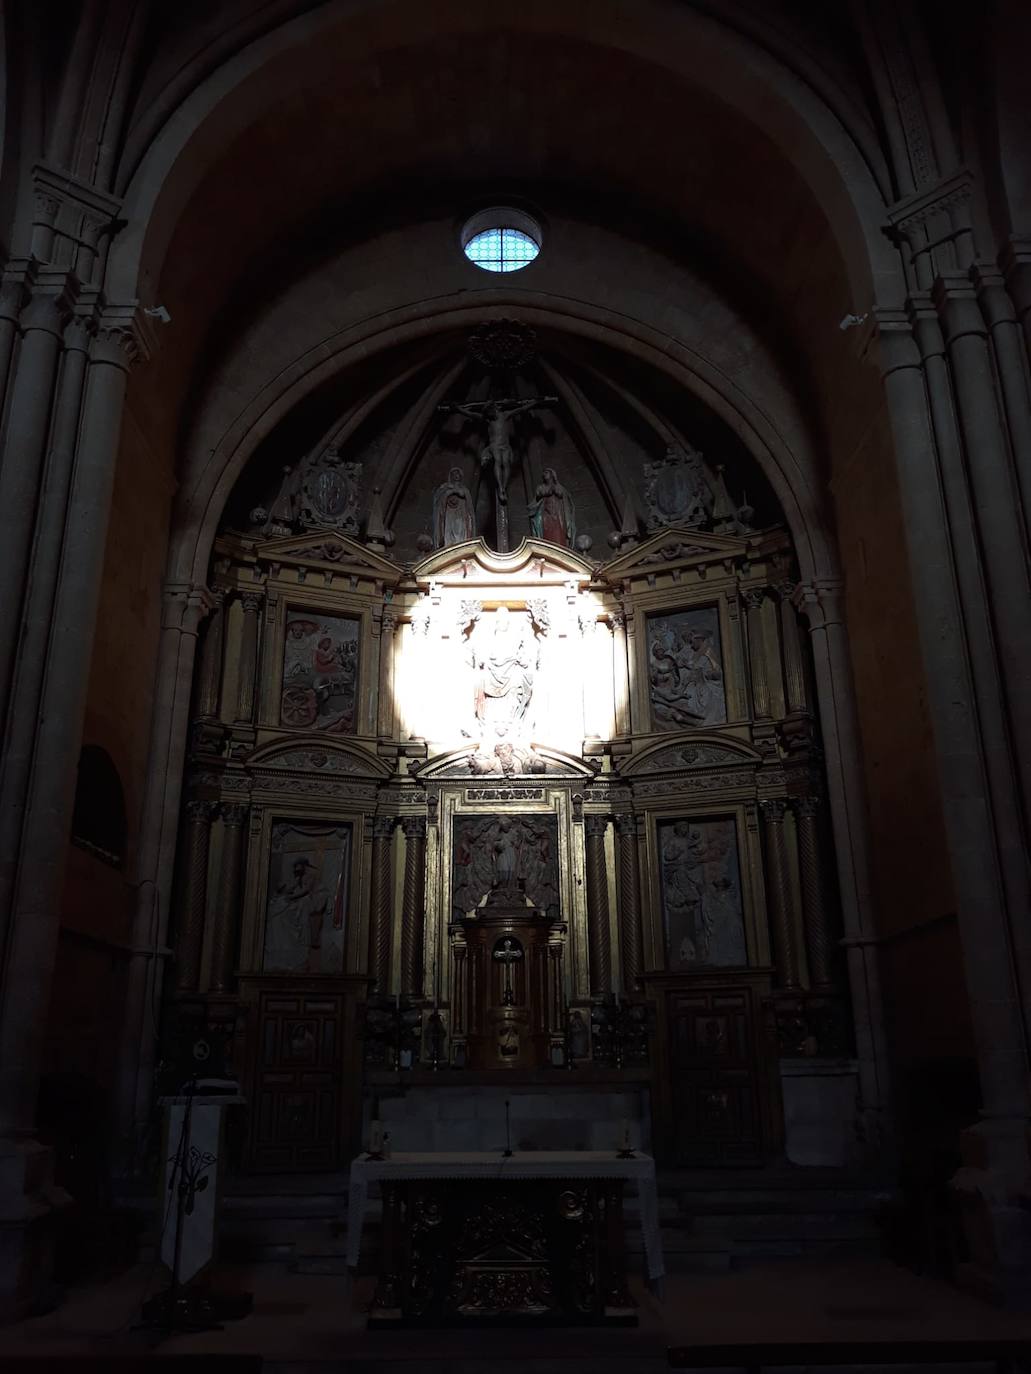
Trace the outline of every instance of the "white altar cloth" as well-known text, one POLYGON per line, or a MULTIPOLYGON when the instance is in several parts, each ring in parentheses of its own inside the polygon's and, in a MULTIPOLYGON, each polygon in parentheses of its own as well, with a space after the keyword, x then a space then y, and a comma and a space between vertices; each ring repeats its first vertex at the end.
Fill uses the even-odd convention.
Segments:
POLYGON ((373 1160, 362 1155, 351 1162, 345 1260, 350 1269, 357 1268, 368 1195, 368 1184, 373 1181, 398 1181, 416 1179, 482 1179, 495 1180, 549 1178, 577 1180, 619 1178, 637 1183, 641 1224, 649 1283, 658 1285, 664 1274, 654 1161, 650 1156, 637 1153, 630 1159, 621 1159, 613 1152, 591 1151, 526 1151, 506 1157, 497 1152, 394 1153, 389 1159, 373 1160))

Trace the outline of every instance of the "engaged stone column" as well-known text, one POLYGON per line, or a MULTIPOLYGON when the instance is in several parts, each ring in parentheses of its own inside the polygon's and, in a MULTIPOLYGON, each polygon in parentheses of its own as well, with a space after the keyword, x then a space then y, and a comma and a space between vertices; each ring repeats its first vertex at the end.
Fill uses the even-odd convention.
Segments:
POLYGON ((55 594, 48 660, 40 710, 48 728, 39 732, 23 827, 19 871, 8 938, 4 1004, 0 1016, 0 1076, 4 1129, 31 1130, 38 1091, 38 1074, 44 1051, 48 998, 57 946, 63 868, 53 861, 67 843, 74 803, 75 767, 81 744, 127 370, 138 349, 134 309, 107 308, 110 326, 102 325, 91 349, 59 579, 55 594))
POLYGON ((800 880, 810 979, 814 991, 829 992, 834 983, 833 951, 834 943, 826 897, 825 874, 818 819, 820 803, 818 797, 801 797, 794 802, 797 826, 800 880))
POLYGON ((206 800, 193 800, 186 804, 186 847, 180 929, 176 945, 177 966, 176 987, 179 992, 192 992, 198 990, 205 917, 211 823, 218 810, 218 806, 206 800))
POLYGON ((37 290, 21 315, 22 341, 16 355, 0 457, 0 588, 0 709, 5 706, 17 644, 30 552, 32 545, 59 351, 69 305, 63 293, 37 290))
POLYGON ((402 994, 409 997, 421 995, 421 972, 425 902, 426 820, 422 817, 407 817, 402 823, 406 841, 401 940, 401 961, 400 978, 402 994))
POLYGON ((214 925, 211 960, 211 986, 214 991, 224 991, 230 982, 238 919, 245 824, 249 810, 245 805, 232 804, 223 806, 224 835, 220 879, 214 925))
POLYGON ((392 901, 391 840, 396 821, 394 817, 380 816, 373 819, 372 869, 370 899, 370 927, 369 972, 374 979, 376 991, 383 996, 389 989, 392 922, 392 901))
POLYGON ((765 657, 765 645, 762 621, 762 609, 765 598, 765 589, 753 589, 745 592, 744 597, 747 610, 748 652, 754 711, 757 719, 768 719, 771 714, 771 704, 765 657))
POLYGON ((591 997, 604 995, 610 991, 611 975, 609 924, 610 917, 604 841, 609 818, 603 816, 587 815, 585 821, 589 982, 591 997))
POLYGON ((799 986, 798 959, 791 916, 787 858, 783 824, 787 805, 785 799, 768 799, 761 802, 766 834, 767 887, 773 924, 778 980, 782 987, 793 989, 799 986))
POLYGON ((200 649, 199 685, 198 690, 198 714, 203 717, 214 718, 219 715, 223 658, 226 590, 215 587, 211 592, 213 604, 200 649))
POLYGON ((236 716, 236 721, 241 724, 249 724, 253 722, 258 642, 259 618, 263 598, 260 593, 247 592, 242 595, 243 625, 241 641, 236 716))
POLYGON ((621 813, 616 816, 620 845, 619 882, 619 923, 623 986, 629 992, 633 991, 643 970, 643 957, 639 889, 638 818, 633 813, 621 813))

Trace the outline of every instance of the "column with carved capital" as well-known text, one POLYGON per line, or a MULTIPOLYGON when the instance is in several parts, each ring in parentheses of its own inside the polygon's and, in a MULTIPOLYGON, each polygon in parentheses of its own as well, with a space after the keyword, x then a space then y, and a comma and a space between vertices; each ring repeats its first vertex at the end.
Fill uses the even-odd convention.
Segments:
POLYGON ((375 990, 382 995, 388 992, 390 979, 392 923, 392 887, 391 846, 396 817, 378 816, 373 819, 372 868, 370 891, 370 936, 368 970, 375 981, 375 990))
POLYGON ((609 820, 606 816, 587 815, 584 819, 586 858, 586 867, 589 980, 590 996, 595 997, 603 996, 610 991, 611 980, 610 915, 605 853, 605 836, 609 820))
POLYGON ((615 732, 617 736, 624 736, 630 733, 628 644, 627 637, 627 619, 625 613, 621 610, 613 612, 611 617, 613 658, 613 685, 615 708, 615 732))
POLYGON ((263 600, 262 593, 247 591, 241 594, 243 613, 237 690, 236 719, 237 724, 249 724, 253 722, 254 714, 259 632, 259 618, 263 600))
POLYGON ((194 992, 198 990, 205 918, 211 822, 217 813, 217 805, 207 800, 193 800, 186 804, 185 856, 179 930, 176 942, 176 989, 181 992, 194 992))
POLYGON ((133 308, 106 307, 91 349, 62 552, 60 577, 55 592, 47 665, 40 708, 48 729, 39 732, 22 832, 18 882, 14 892, 7 956, 6 990, 0 1026, 0 1063, 4 1064, 3 1123, 6 1128, 29 1129, 33 1121, 47 1012, 46 999, 37 995, 41 979, 50 982, 56 951, 63 871, 53 860, 67 842, 72 816, 77 760, 81 743, 127 373, 141 346, 133 308))
POLYGON ((380 624, 379 653, 380 651, 377 731, 380 738, 393 738, 396 698, 395 681, 395 635, 398 623, 396 614, 388 606, 383 612, 380 624))
POLYGON ((795 584, 786 579, 778 583, 776 589, 779 601, 781 639, 784 673, 785 705, 789 715, 802 715, 808 712, 807 693, 798 614, 793 601, 795 584))
POLYGON ((211 956, 211 988, 216 991, 226 991, 231 978, 239 919, 240 894, 245 827, 248 815, 248 807, 238 804, 229 804, 222 807, 224 830, 221 868, 214 922, 211 956))
POLYGON ((206 718, 217 718, 219 714, 222 679, 226 589, 217 587, 211 590, 212 606, 200 648, 200 664, 198 674, 198 694, 197 711, 200 716, 206 718))
POLYGON ((834 989, 834 968, 833 964, 834 938, 831 930, 819 822, 819 798, 811 796, 796 799, 794 803, 798 841, 799 871, 810 980, 814 991, 825 993, 834 989))
MULTIPOLYGON (((64 335, 65 351, 59 378, 47 458, 45 496, 40 509, 19 641, 16 670, 10 697, 6 748, 0 796, 0 854, 12 855, 16 852, 35 746, 36 726, 46 667, 55 594, 61 570, 63 540, 90 341, 89 322, 77 316, 68 323, 64 335)), ((14 876, 13 866, 0 866, 0 910, 7 910, 14 876)))
POLYGON ((779 983, 783 988, 794 989, 799 985, 799 963, 792 917, 784 822, 787 804, 783 798, 762 800, 761 806, 765 822, 767 885, 773 929, 779 983))
POLYGON ((29 555, 32 547, 60 348, 71 305, 62 279, 54 282, 38 282, 19 319, 22 335, 9 388, 9 400, 0 453, 0 605, 0 708, 6 707, 6 694, 11 678, 22 611, 22 595, 27 583, 29 555))
POLYGON ((638 819, 633 813, 619 813, 616 817, 619 840, 619 928, 623 987, 632 993, 643 970, 643 949, 641 924, 638 839, 638 819))
POLYGON ((762 613, 766 594, 764 588, 746 590, 744 596, 747 612, 748 652, 754 712, 756 718, 762 720, 771 718, 771 702, 765 654, 762 613))
POLYGON ((401 936, 401 959, 400 978, 402 995, 415 998, 422 993, 422 952, 425 911, 426 819, 422 817, 406 817, 402 823, 406 841, 401 936))

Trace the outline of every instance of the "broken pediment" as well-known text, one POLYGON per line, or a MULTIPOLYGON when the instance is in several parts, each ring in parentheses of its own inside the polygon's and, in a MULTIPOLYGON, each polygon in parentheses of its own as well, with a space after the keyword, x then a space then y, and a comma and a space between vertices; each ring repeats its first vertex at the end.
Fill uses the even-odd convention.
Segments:
POLYGON ((573 581, 579 584, 589 583, 594 577, 594 566, 576 552, 542 540, 524 539, 514 551, 504 554, 493 550, 480 538, 435 551, 414 566, 413 575, 419 584, 460 585, 493 585, 504 583, 523 586, 564 584, 573 581))
POLYGON ((546 777, 579 777, 593 779, 598 771, 598 764, 586 762, 572 754, 543 744, 501 743, 489 750, 480 744, 472 743, 433 757, 411 769, 411 774, 422 782, 433 780, 482 778, 495 780, 512 779, 525 780, 546 777))

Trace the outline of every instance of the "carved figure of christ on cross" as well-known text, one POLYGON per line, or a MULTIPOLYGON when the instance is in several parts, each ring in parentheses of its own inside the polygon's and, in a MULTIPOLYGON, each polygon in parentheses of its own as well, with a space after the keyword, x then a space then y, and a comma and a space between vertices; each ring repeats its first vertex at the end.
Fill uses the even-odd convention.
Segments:
POLYGON ((514 431, 514 416, 537 407, 558 404, 558 398, 545 396, 524 399, 504 398, 480 402, 441 404, 437 410, 448 413, 458 413, 486 424, 488 441, 480 455, 481 467, 492 462, 495 484, 495 508, 498 552, 508 552, 507 490, 515 455, 512 442, 514 431))

